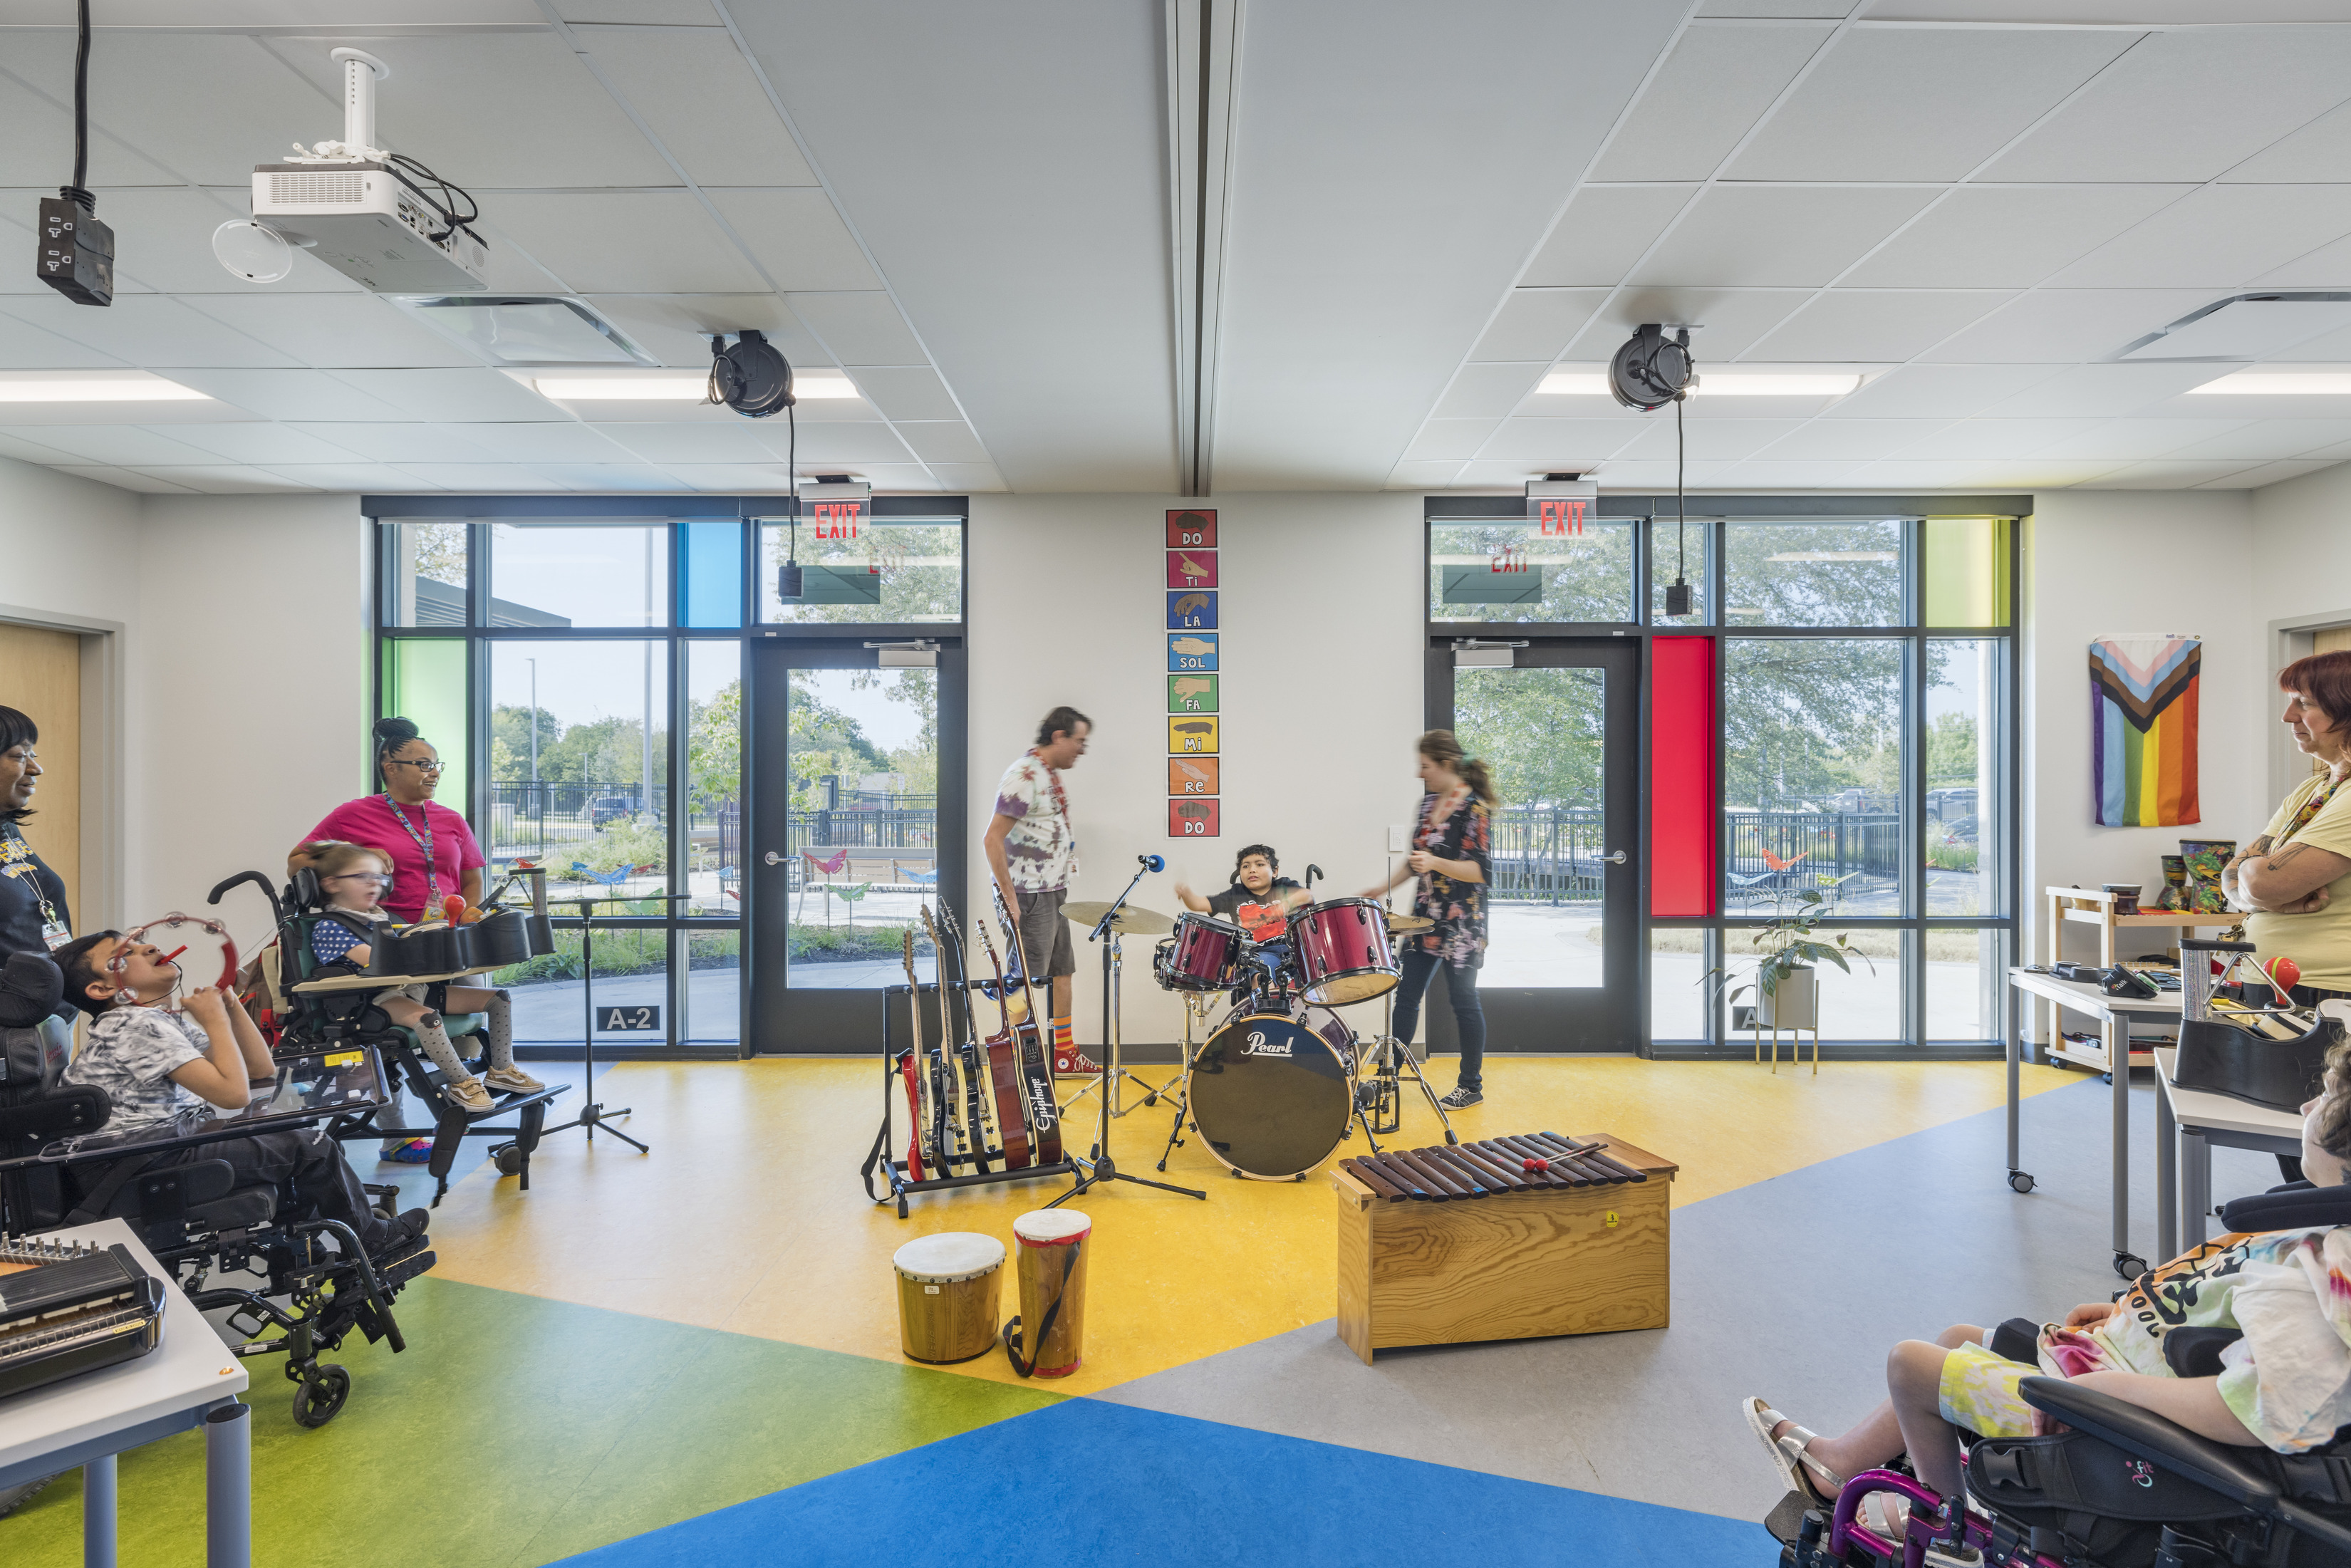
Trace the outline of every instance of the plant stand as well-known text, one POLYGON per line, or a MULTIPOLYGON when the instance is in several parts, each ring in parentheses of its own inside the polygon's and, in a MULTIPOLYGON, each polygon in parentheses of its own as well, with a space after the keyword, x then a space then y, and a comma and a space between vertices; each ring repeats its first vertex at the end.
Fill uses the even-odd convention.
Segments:
POLYGON ((1776 1075, 1779 1042, 1783 1028, 1791 1036, 1792 1067, 1802 1063, 1803 1030, 1810 1029, 1813 1040, 1812 1074, 1817 1077, 1819 1062, 1818 993, 1816 970, 1803 966, 1782 977, 1774 994, 1759 996, 1751 1015, 1750 1032, 1755 1038, 1757 1061, 1761 1060, 1760 1030, 1766 1026, 1771 1030, 1771 1071, 1776 1075))

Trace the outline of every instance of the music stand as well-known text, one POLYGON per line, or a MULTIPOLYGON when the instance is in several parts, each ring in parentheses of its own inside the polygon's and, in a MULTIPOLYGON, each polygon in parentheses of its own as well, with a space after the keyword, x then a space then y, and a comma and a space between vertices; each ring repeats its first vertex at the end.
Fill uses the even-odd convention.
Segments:
MULTIPOLYGON (((1104 1065, 1104 1085, 1119 1069, 1121 1038, 1118 997, 1119 973, 1123 961, 1116 918, 1149 866, 1140 869, 1089 933, 1088 940, 1103 942, 1104 1018, 1107 1061, 1104 1065)), ((1207 1191, 1140 1178, 1116 1169, 1109 1147, 1112 1095, 1106 1087, 1098 1099, 1098 1130, 1092 1160, 1071 1154, 1067 1156, 1084 1167, 1072 1188, 1044 1205, 1049 1208, 1060 1206, 1101 1182, 1122 1181, 1207 1200, 1207 1191)))
POLYGON ((609 1124, 614 1119, 633 1114, 632 1107, 608 1111, 595 1099, 593 1047, 594 1025, 592 946, 593 919, 592 905, 599 902, 690 902, 694 894, 619 894, 608 890, 605 894, 554 901, 579 904, 582 922, 583 1068, 585 1102, 573 1121, 544 1130, 550 1133, 580 1127, 590 1145, 598 1127, 649 1155, 649 1145, 609 1124))

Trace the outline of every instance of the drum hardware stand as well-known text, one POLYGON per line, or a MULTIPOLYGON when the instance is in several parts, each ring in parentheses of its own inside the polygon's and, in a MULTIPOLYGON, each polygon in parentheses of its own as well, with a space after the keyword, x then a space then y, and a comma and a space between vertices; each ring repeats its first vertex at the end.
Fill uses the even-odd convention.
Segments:
POLYGON ((1372 1135, 1375 1133, 1393 1134, 1400 1131, 1401 1113, 1400 1076, 1408 1076, 1420 1089, 1444 1130, 1447 1145, 1458 1145, 1459 1141, 1442 1102, 1425 1078, 1420 1062, 1408 1042, 1395 1039, 1393 1028, 1394 987, 1383 996, 1384 1023, 1382 1034, 1371 1042, 1367 1057, 1375 1061, 1372 1114, 1364 1120, 1365 1134, 1374 1154, 1379 1152, 1372 1135))
POLYGON ((1114 928, 1116 917, 1143 875, 1155 869, 1147 859, 1089 934, 1088 941, 1103 943, 1103 979, 1104 1036, 1108 1058, 1102 1080, 1103 1091, 1098 1100, 1098 1130, 1092 1158, 1071 1155, 1071 1158, 1087 1168, 1070 1190, 1044 1205, 1049 1208, 1056 1207, 1104 1182, 1122 1181, 1207 1200, 1207 1192, 1137 1177, 1116 1169, 1108 1145, 1113 1093, 1108 1085, 1123 1071, 1119 1064, 1121 1049, 1119 974, 1123 959, 1120 933, 1114 928))
POLYGON ((1182 1070, 1179 1079, 1170 1082, 1182 1084, 1176 1093, 1176 1109, 1167 1142, 1156 1168, 1164 1173, 1172 1152, 1184 1144, 1181 1135, 1188 1111, 1189 1068, 1193 1054, 1195 1030, 1200 1016, 1212 1004, 1196 993, 1186 992, 1181 995, 1186 1014, 1182 1047, 1182 1070))

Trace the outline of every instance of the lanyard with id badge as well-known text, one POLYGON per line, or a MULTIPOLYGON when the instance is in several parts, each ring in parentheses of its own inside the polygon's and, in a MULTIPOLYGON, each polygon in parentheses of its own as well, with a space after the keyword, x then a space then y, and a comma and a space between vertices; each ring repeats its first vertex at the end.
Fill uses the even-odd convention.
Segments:
POLYGON ((44 893, 39 879, 40 867, 33 861, 30 846, 12 826, 0 838, 0 874, 21 880, 26 884, 40 910, 41 934, 46 949, 52 954, 73 939, 71 930, 44 893))

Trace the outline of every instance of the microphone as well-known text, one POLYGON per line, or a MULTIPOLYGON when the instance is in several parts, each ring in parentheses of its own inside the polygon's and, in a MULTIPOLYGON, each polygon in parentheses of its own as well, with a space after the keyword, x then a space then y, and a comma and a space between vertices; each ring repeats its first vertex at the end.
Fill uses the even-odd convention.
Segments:
POLYGON ((1150 872, 1156 873, 1164 870, 1165 862, 1164 857, 1156 854, 1138 855, 1138 863, 1150 872))

